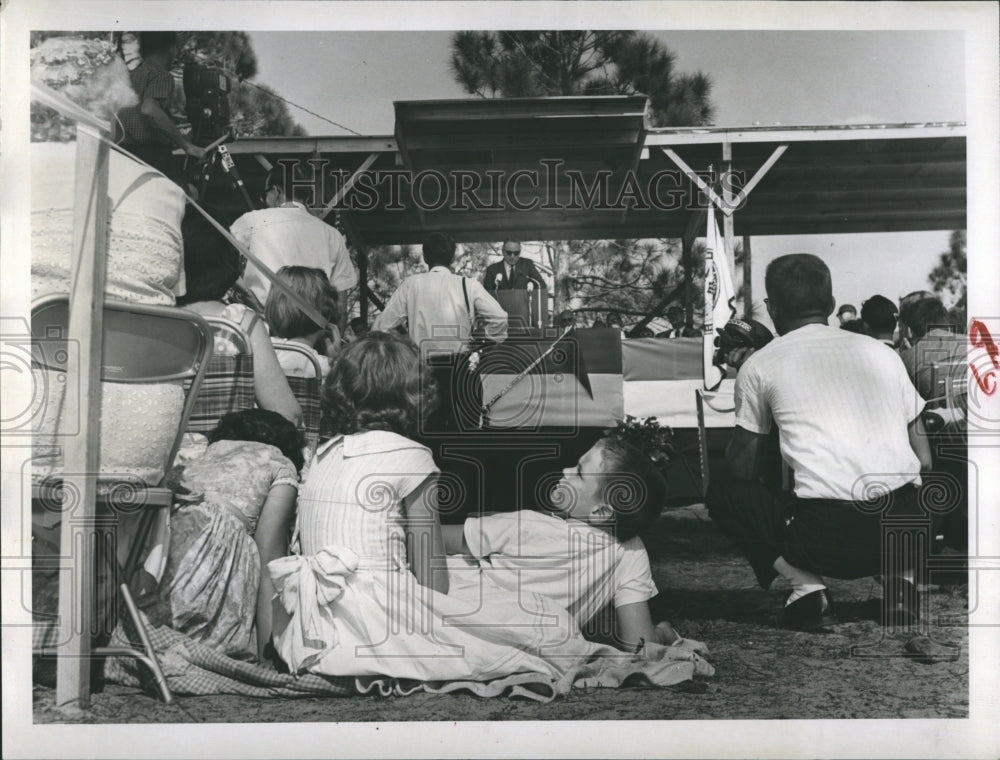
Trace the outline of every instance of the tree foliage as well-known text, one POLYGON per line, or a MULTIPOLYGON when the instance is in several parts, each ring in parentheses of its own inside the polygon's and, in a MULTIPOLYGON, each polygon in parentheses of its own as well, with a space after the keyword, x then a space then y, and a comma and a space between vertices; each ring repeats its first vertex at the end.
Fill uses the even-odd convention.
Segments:
POLYGON ((967 298, 967 235, 965 230, 956 230, 951 233, 949 240, 949 250, 940 255, 938 263, 930 273, 928 277, 934 291, 950 309, 951 315, 955 324, 960 325, 966 324, 967 298))
MULTIPOLYGON (((675 67, 675 54, 650 35, 633 31, 562 30, 558 31, 459 31, 452 36, 450 68, 454 78, 466 91, 484 98, 645 94, 649 99, 648 120, 656 126, 706 125, 712 122, 711 80, 701 72, 681 73, 675 67)), ((626 324, 637 321, 683 281, 678 240, 617 240, 543 241, 536 262, 550 278, 553 313, 569 308, 582 314, 584 323, 612 311, 622 314, 626 324)), ((481 275, 494 246, 467 246, 456 268, 481 275)), ((691 290, 698 288, 696 267, 691 290)))
POLYGON ((711 124, 713 109, 710 98, 711 79, 703 73, 680 73, 675 70, 675 54, 652 36, 634 31, 463 31, 453 34, 450 67, 456 80, 467 92, 485 97, 522 97, 586 95, 629 95, 641 93, 650 97, 650 123, 659 126, 693 126, 711 124))
MULTIPOLYGON (((272 88, 250 81, 256 76, 258 69, 257 58, 248 34, 241 32, 179 32, 177 54, 171 72, 175 78, 174 99, 168 109, 181 130, 188 128, 184 112, 182 78, 184 64, 195 63, 222 70, 231 77, 233 86, 230 99, 231 124, 237 136, 287 136, 302 135, 306 132, 291 116, 285 103, 272 88)), ((38 141, 66 141, 75 139, 75 129, 72 123, 47 109, 32 106, 32 139, 38 141)), ((112 40, 112 32, 31 32, 30 43, 33 48, 52 36, 70 36, 83 39, 99 39, 112 40)))

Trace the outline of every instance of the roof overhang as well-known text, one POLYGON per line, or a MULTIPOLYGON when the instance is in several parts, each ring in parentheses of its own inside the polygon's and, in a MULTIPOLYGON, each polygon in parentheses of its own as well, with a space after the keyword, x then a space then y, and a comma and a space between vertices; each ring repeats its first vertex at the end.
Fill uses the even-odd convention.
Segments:
MULTIPOLYGON (((347 211, 352 231, 368 245, 418 243, 429 231, 447 231, 460 241, 535 239, 674 238, 683 237, 693 215, 706 205, 706 187, 722 197, 722 185, 732 191, 735 235, 807 234, 958 229, 966 227, 966 144, 964 123, 849 126, 647 129, 643 96, 397 102, 395 136, 251 138, 236 141, 228 146, 253 197, 261 196, 267 168, 287 162, 304 164, 315 183, 320 205, 347 211)), ((214 177, 208 201, 233 218, 245 209, 224 177, 214 177)))

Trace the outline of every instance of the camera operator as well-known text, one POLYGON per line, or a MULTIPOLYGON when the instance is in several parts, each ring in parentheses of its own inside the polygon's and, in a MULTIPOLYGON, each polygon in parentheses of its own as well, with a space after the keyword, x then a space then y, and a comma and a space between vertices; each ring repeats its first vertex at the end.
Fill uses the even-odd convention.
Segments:
MULTIPOLYGON (((774 259, 765 270, 766 305, 779 337, 758 350, 744 345, 728 352, 727 363, 739 369, 735 390, 736 428, 725 455, 733 477, 713 479, 706 501, 711 518, 744 552, 764 589, 780 574, 792 587, 782 614, 784 626, 808 631, 835 622, 831 599, 822 575, 848 579, 882 574, 882 524, 886 513, 919 515, 917 496, 921 470, 930 468, 930 451, 919 416, 924 404, 894 350, 869 338, 827 325, 834 304, 829 270, 823 261, 809 254, 791 254, 774 259), (783 494, 760 483, 768 434, 777 425, 781 455, 794 471, 793 494, 783 494)), ((893 618, 911 623, 916 612, 912 568, 905 568, 901 577, 887 578, 888 607, 893 618)))
POLYGON ((180 148, 188 155, 200 161, 204 156, 204 149, 193 144, 177 127, 167 112, 175 84, 169 70, 176 52, 177 36, 175 32, 140 32, 138 48, 143 62, 130 72, 131 84, 139 99, 139 104, 120 110, 118 117, 123 134, 120 141, 123 147, 170 178, 182 184, 183 180, 172 154, 173 149, 180 148))

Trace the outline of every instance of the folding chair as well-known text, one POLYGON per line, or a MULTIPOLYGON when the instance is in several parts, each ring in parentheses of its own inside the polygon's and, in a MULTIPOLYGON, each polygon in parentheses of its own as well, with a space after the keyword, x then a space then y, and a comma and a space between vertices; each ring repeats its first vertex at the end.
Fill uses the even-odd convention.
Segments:
POLYGON ((276 353, 288 352, 305 357, 314 368, 314 377, 308 377, 285 375, 289 385, 302 410, 305 438, 310 454, 314 454, 321 436, 322 418, 320 401, 322 380, 322 368, 315 355, 305 347, 292 343, 282 342, 274 345, 276 353))
POLYGON ((236 322, 220 317, 204 317, 218 343, 230 343, 236 347, 236 353, 225 353, 216 349, 208 363, 204 379, 196 396, 193 409, 187 423, 185 433, 206 433, 212 430, 226 413, 255 408, 253 351, 249 336, 236 322))
MULTIPOLYGON (((211 328, 199 315, 177 308, 106 302, 104 306, 103 332, 102 381, 127 384, 165 383, 184 380, 187 391, 175 437, 167 459, 165 471, 169 473, 213 350, 211 328)), ((124 566, 119 590, 143 646, 142 650, 125 647, 96 647, 93 654, 135 657, 149 667, 166 702, 172 699, 128 586, 137 567, 156 509, 171 507, 174 493, 161 482, 160 486, 136 488, 134 483, 128 483, 130 507, 143 509, 139 529, 124 566)), ((32 343, 33 365, 38 369, 65 373, 68 356, 69 299, 64 294, 42 298, 34 304, 32 312, 32 343)), ((61 480, 50 479, 33 485, 33 499, 44 506, 61 508, 63 503, 61 480)), ((116 495, 114 486, 97 499, 105 506, 115 508, 116 495)), ((35 653, 43 656, 55 654, 50 648, 40 648, 35 653)), ((116 521, 109 526, 114 530, 116 521)))

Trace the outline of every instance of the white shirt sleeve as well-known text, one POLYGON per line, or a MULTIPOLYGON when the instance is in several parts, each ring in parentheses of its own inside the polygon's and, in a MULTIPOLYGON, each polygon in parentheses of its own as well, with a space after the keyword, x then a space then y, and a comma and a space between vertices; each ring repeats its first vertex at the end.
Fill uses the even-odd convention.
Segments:
POLYGON ((358 277, 351 260, 344 236, 337 230, 331 227, 329 238, 331 267, 329 277, 331 284, 341 293, 346 291, 356 286, 358 282, 358 277))
POLYGON ((764 435, 770 432, 772 424, 772 417, 770 407, 764 393, 762 379, 760 374, 752 363, 753 356, 740 368, 735 381, 735 424, 752 433, 764 435))
POLYGON ((515 555, 519 554, 518 537, 520 520, 518 512, 513 512, 467 518, 464 524, 464 535, 471 554, 477 558, 483 558, 495 554, 506 554, 515 555))
POLYGON ((658 593, 652 577, 650 564, 647 552, 640 538, 635 537, 622 544, 622 557, 615 569, 615 585, 613 603, 616 608, 629 604, 647 601, 658 593))
POLYGON ((377 331, 388 332, 403 322, 407 316, 407 302, 408 280, 404 280, 386 303, 385 308, 375 319, 371 329, 377 331))
POLYGON ((487 292, 481 283, 473 279, 468 279, 468 288, 472 304, 474 320, 481 317, 484 321, 486 334, 489 338, 497 342, 503 342, 508 336, 508 318, 506 312, 494 297, 487 292))

